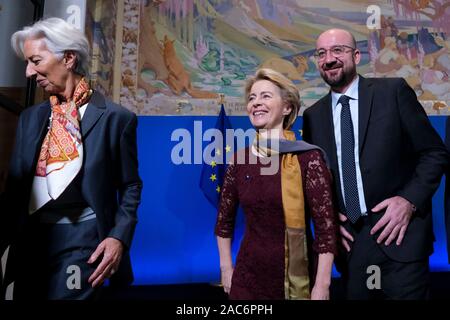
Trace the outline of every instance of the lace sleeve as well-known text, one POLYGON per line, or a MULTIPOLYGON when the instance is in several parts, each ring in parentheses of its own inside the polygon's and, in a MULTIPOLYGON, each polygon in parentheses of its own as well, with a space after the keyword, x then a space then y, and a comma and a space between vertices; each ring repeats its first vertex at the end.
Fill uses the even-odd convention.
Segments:
POLYGON ((321 155, 320 151, 315 150, 301 154, 301 158, 303 173, 305 198, 313 220, 315 237, 312 249, 318 253, 329 253, 337 254, 337 228, 336 213, 334 209, 332 198, 332 181, 331 174, 327 167, 321 155))
POLYGON ((218 213, 215 229, 215 235, 225 238, 232 238, 233 236, 238 204, 238 196, 236 182, 236 171, 237 169, 235 164, 230 164, 227 168, 224 178, 220 200, 219 204, 218 213))

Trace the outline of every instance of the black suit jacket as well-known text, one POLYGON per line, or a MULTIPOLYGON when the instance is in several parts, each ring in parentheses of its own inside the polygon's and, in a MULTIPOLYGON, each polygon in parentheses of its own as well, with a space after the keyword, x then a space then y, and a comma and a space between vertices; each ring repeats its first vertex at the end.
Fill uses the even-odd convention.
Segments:
MULTIPOLYGON (((446 173, 445 194, 444 198, 445 220, 447 240, 447 246, 448 260, 450 264, 450 165, 447 169, 446 173)), ((446 126, 445 143, 448 150, 449 152, 450 150, 450 118, 448 115, 446 121, 446 126)))
MULTIPOLYGON (((124 243, 125 249, 120 268, 111 279, 111 284, 127 284, 132 282, 133 278, 128 250, 130 248, 137 220, 137 209, 140 202, 142 183, 138 173, 136 133, 137 121, 136 115, 122 107, 107 100, 99 92, 94 92, 81 122, 84 156, 83 163, 80 174, 82 195, 96 215, 99 236, 101 240, 107 237, 114 237, 124 243)), ((28 209, 31 188, 40 149, 48 127, 51 109, 48 101, 24 110, 19 119, 14 150, 12 156, 7 185, 2 198, 2 233, 1 252, 11 244, 6 273, 6 284, 15 280, 14 267, 22 253, 16 251, 16 245, 23 236, 23 230, 29 218, 28 209)))
MULTIPOLYGON (((411 220, 403 241, 399 247, 394 243, 386 247, 383 243, 381 247, 390 258, 397 261, 408 262, 428 257, 433 251, 434 234, 433 236, 431 209, 431 199, 439 184, 448 162, 448 154, 440 137, 431 125, 425 112, 417 99, 414 92, 402 78, 378 78, 366 79, 360 76, 359 85, 359 120, 359 150, 360 166, 367 209, 371 210, 377 203, 394 196, 402 196, 418 207, 411 220)), ((343 213, 343 200, 341 192, 332 115, 331 94, 330 93, 305 111, 303 117, 303 134, 306 141, 322 147, 329 157, 334 178, 334 188, 339 208, 343 213)), ((370 222, 372 226, 382 217, 383 213, 369 213, 370 222)), ((378 237, 380 232, 373 236, 378 237)))

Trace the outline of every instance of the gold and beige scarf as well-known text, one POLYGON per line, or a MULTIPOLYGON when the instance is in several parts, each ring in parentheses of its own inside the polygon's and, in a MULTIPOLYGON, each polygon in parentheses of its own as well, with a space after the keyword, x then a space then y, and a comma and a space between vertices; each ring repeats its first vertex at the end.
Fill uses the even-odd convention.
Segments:
MULTIPOLYGON (((262 142, 262 139, 258 133, 251 148, 264 157, 281 154, 281 177, 282 199, 283 208, 286 226, 285 239, 285 298, 289 300, 310 299, 310 286, 309 279, 305 213, 305 207, 302 178, 302 174, 297 154, 292 152, 283 152, 282 147, 275 148, 271 147, 270 143, 262 142)), ((286 139, 290 141, 295 141, 295 133, 284 129, 283 133, 286 139)))

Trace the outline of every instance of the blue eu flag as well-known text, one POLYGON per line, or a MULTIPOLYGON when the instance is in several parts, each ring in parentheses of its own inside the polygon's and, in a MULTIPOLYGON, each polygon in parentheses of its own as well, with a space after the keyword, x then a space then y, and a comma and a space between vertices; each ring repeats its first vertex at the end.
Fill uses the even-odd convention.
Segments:
POLYGON ((208 163, 205 162, 202 169, 200 183, 200 187, 204 194, 211 204, 217 208, 219 203, 221 188, 223 183, 223 179, 226 167, 225 168, 227 154, 231 154, 234 142, 232 146, 226 144, 226 129, 232 129, 232 127, 225 111, 224 105, 222 103, 220 112, 215 127, 218 130, 222 133, 223 141, 214 145, 221 146, 220 148, 215 148, 212 155, 214 159, 219 159, 217 160, 213 160, 208 163))

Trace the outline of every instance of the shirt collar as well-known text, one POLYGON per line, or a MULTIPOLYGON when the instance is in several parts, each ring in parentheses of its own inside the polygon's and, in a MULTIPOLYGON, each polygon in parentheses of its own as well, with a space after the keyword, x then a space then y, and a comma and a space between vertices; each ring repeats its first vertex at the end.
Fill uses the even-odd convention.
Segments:
POLYGON ((345 95, 349 97, 353 100, 358 100, 358 91, 359 79, 359 75, 357 75, 357 76, 352 82, 345 92, 343 93, 339 93, 332 91, 331 90, 332 101, 332 105, 334 109, 337 106, 339 99, 342 95, 345 95))

